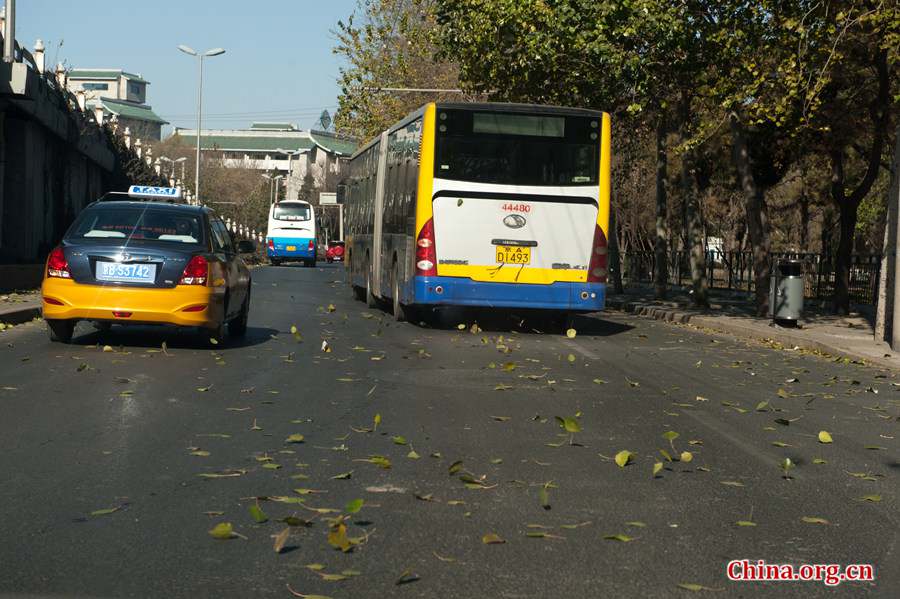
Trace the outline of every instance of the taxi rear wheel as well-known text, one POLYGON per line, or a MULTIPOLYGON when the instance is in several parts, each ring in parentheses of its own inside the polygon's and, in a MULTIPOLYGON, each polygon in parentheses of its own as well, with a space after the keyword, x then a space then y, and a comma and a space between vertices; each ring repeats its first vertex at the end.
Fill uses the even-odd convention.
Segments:
POLYGON ((231 320, 228 324, 228 333, 237 337, 242 337, 246 334, 249 314, 250 298, 250 292, 248 288, 246 299, 238 316, 231 320))
POLYGON ((76 322, 72 320, 46 320, 51 341, 63 343, 67 344, 70 343, 73 335, 76 322))

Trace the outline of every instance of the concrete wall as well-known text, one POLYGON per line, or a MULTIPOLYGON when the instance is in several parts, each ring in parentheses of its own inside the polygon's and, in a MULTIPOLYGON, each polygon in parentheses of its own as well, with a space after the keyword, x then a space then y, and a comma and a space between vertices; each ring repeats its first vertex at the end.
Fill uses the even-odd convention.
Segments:
POLYGON ((82 208, 105 192, 115 166, 115 155, 104 133, 90 116, 79 111, 71 96, 41 74, 21 63, 0 63, 0 264, 41 263, 82 208))

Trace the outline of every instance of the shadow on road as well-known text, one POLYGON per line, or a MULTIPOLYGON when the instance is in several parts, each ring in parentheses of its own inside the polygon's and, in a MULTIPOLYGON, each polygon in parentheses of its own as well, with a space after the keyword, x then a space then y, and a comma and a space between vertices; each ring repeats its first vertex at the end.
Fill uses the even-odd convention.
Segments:
POLYGON ((114 326, 108 330, 98 330, 87 324, 80 324, 76 330, 76 334, 71 344, 84 346, 102 344, 116 347, 121 346, 143 348, 160 348, 164 341, 169 349, 232 349, 259 345, 270 340, 272 335, 279 334, 276 329, 249 326, 243 338, 228 336, 218 345, 211 345, 208 333, 194 329, 187 329, 171 326, 114 326))
MULTIPOLYGON (((516 310, 491 310, 448 307, 435 310, 417 325, 422 326, 421 322, 430 328, 448 330, 459 329, 460 324, 469 330, 475 323, 484 332, 516 332, 526 334, 539 334, 562 335, 566 334, 565 321, 561 316, 540 311, 516 310)), ((601 319, 596 315, 580 315, 575 317, 574 326, 578 336, 592 336, 603 337, 616 335, 632 330, 633 326, 619 322, 601 319)))

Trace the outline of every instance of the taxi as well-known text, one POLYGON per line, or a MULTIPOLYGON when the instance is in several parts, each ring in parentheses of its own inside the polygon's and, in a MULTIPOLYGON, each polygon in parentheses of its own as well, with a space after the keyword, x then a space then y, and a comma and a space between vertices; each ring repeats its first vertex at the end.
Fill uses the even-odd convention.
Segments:
POLYGON ((199 328, 214 344, 224 338, 226 330, 236 337, 246 333, 250 302, 251 276, 240 255, 257 251, 253 241, 235 242, 221 218, 211 208, 180 203, 180 188, 132 186, 127 194, 112 193, 85 208, 47 259, 42 286, 42 309, 52 342, 70 343, 78 321, 91 321, 103 327, 113 324, 160 324, 199 328))

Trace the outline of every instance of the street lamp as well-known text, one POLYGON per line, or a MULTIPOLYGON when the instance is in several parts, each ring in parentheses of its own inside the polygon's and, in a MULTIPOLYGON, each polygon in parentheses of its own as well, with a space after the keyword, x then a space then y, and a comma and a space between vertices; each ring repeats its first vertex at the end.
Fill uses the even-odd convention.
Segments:
POLYGON ((276 202, 278 196, 278 192, 279 184, 280 180, 285 177, 282 175, 275 175, 263 174, 262 177, 270 181, 270 205, 276 202))
POLYGON ((198 58, 199 66, 198 97, 198 116, 195 173, 195 186, 194 193, 196 202, 200 203, 200 164, 201 142, 202 112, 202 94, 203 72, 203 58, 217 56, 225 53, 225 50, 221 48, 210 49, 203 53, 199 53, 188 46, 179 44, 178 49, 187 54, 198 58))
POLYGON ((286 195, 287 199, 293 199, 291 193, 291 188, 290 186, 293 179, 292 176, 292 158, 302 153, 299 150, 295 151, 285 150, 281 148, 277 148, 276 151, 280 154, 287 155, 288 159, 288 165, 286 185, 286 195))
POLYGON ((185 164, 188 157, 181 157, 173 161, 173 176, 174 174, 174 165, 180 163, 181 163, 181 181, 184 182, 185 174, 185 164))

